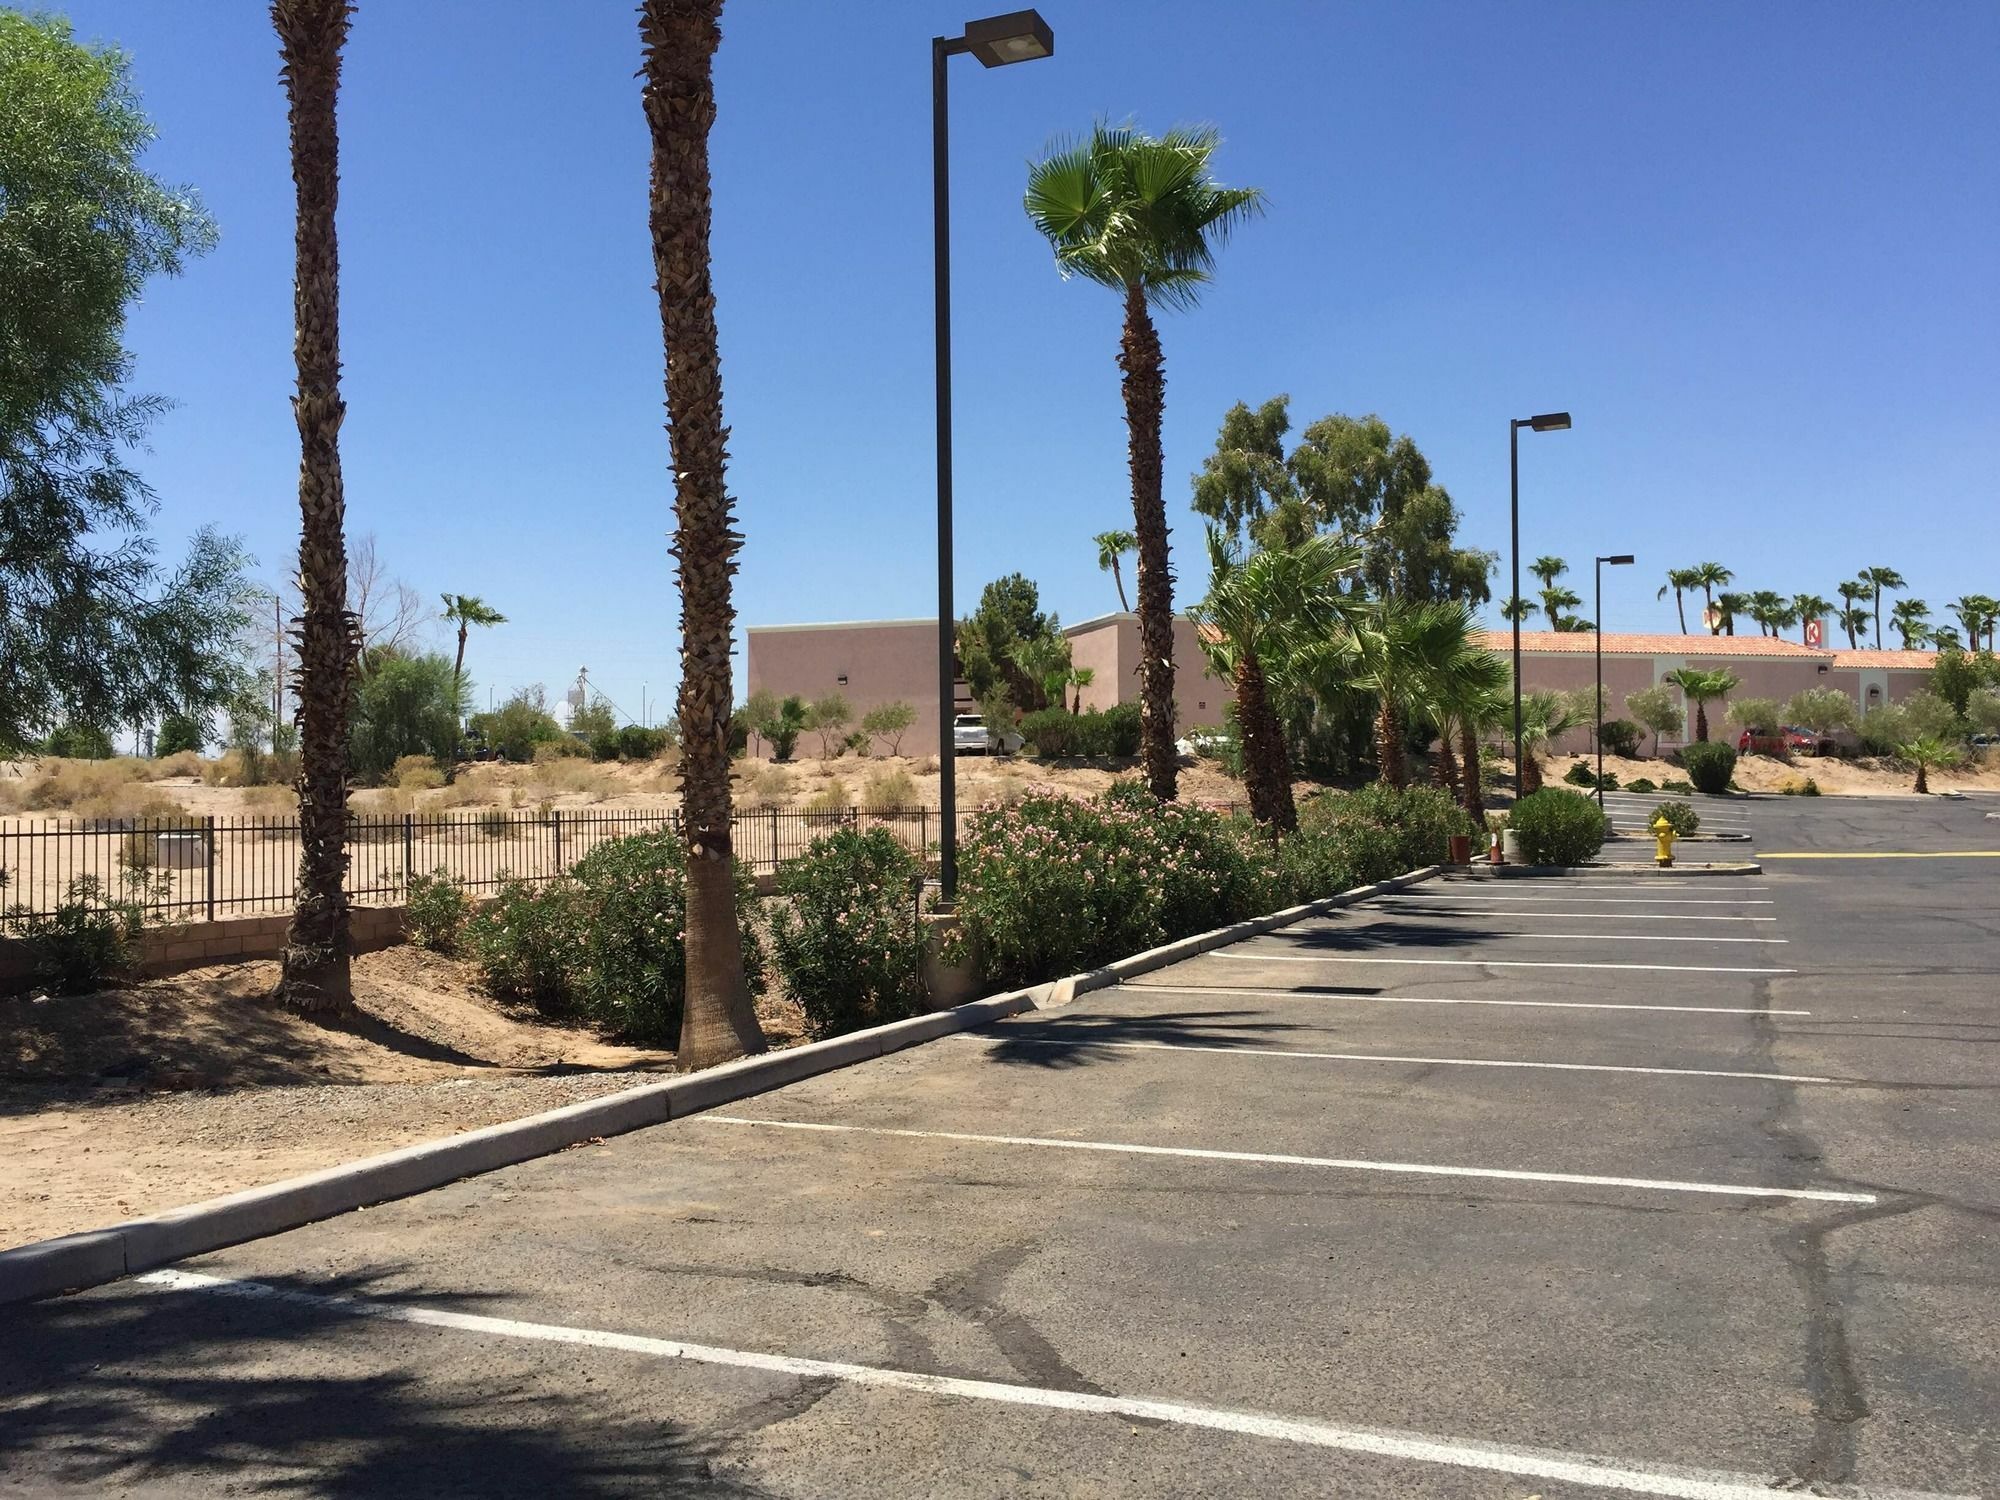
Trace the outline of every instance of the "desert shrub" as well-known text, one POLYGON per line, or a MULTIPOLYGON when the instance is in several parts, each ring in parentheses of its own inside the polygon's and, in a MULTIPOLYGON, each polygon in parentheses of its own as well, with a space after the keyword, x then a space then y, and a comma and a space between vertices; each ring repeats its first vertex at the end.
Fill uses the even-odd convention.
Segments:
POLYGON ((545 694, 539 686, 516 691, 496 710, 473 715, 468 724, 471 739, 507 762, 526 763, 533 758, 539 745, 564 739, 564 731, 547 709, 545 694))
POLYGON ((495 840, 508 836, 513 821, 508 812, 497 808, 490 808, 482 811, 477 817, 476 825, 482 834, 495 840))
POLYGON ((1298 830, 1285 840, 1279 855, 1291 879, 1309 875, 1310 885, 1293 884, 1290 894, 1296 900, 1315 899, 1445 860, 1450 836, 1477 832, 1470 818, 1442 791, 1432 786, 1413 786, 1399 791, 1376 782, 1350 793, 1321 793, 1301 805, 1298 830))
POLYGON ((1650 778, 1638 777, 1625 784, 1625 790, 1637 793, 1649 793, 1659 790, 1657 786, 1650 778))
POLYGON ((1680 753, 1681 762, 1695 791, 1712 794, 1718 794, 1728 791, 1738 755, 1733 747, 1719 742, 1700 742, 1683 747, 1680 753))
POLYGON ((297 810, 297 793, 290 785, 265 785, 244 790, 240 801, 246 812, 272 816, 296 815, 297 810))
POLYGON ((540 799, 552 799, 559 796, 577 796, 588 802, 603 801, 617 786, 610 773, 587 761, 570 757, 537 763, 528 776, 529 789, 540 799))
POLYGON ((915 808, 918 804, 918 794, 913 777, 902 767, 890 767, 870 774, 862 790, 862 807, 873 814, 915 808))
POLYGON ((1519 838, 1524 859, 1531 865, 1572 866, 1585 864, 1600 850, 1607 831, 1606 820, 1593 800, 1552 788, 1525 796, 1511 808, 1509 826, 1519 838))
POLYGON ((429 950, 449 954, 456 951, 472 909, 471 899, 465 891, 453 881, 448 871, 441 867, 429 875, 415 874, 409 881, 406 906, 406 926, 411 940, 429 950))
POLYGON ((600 762, 616 761, 619 757, 619 742, 615 729, 603 728, 591 732, 584 741, 591 759, 600 762))
POLYGON ((868 711, 861 720, 861 731, 872 740, 878 737, 888 743, 890 755, 900 756, 902 738, 915 723, 917 715, 914 706, 907 702, 895 701, 879 705, 868 711))
POLYGON ((1647 820, 1648 827, 1659 818, 1665 818, 1677 837, 1689 837, 1696 833, 1700 825, 1700 818, 1693 806, 1685 801, 1669 800, 1659 804, 1647 820))
POLYGON ((173 778, 201 779, 204 767, 201 757, 194 750, 182 749, 168 755, 158 756, 152 760, 146 773, 147 779, 156 781, 173 778))
POLYGON ((1628 719, 1619 718, 1607 720, 1601 725, 1598 735, 1599 742, 1605 753, 1631 759, 1638 753, 1642 730, 1640 724, 1628 719))
POLYGON ((1689 781, 1675 779, 1669 779, 1661 782, 1657 790, 1666 793, 1692 794, 1695 789, 1689 781))
POLYGON ((759 715, 749 727, 771 746, 773 760, 783 762, 792 758, 799 736, 808 726, 811 716, 804 699, 796 695, 772 702, 767 693, 759 715))
POLYGON ((245 743, 230 747, 214 760, 203 763, 201 773, 204 782, 210 785, 240 787, 289 784, 297 778, 297 757, 295 752, 271 753, 254 744, 245 743))
POLYGON ((773 807, 782 806, 791 796, 794 784, 792 773, 776 763, 760 766, 749 778, 744 803, 745 808, 773 807))
POLYGON ((1653 734, 1655 754, 1658 749, 1658 739, 1662 733, 1679 734, 1684 727, 1685 719, 1680 692, 1669 684, 1659 684, 1627 695, 1625 705, 1632 718, 1653 734))
POLYGON ((620 759, 630 761, 642 761, 654 759, 668 747, 669 737, 665 731, 641 725, 629 724, 620 728, 616 733, 617 752, 620 759))
POLYGON ((138 938, 144 921, 144 902, 148 885, 143 877, 128 871, 125 892, 114 895, 96 876, 82 876, 68 882, 64 898, 52 913, 29 918, 24 907, 15 906, 10 912, 28 949, 35 981, 60 995, 86 994, 129 972, 136 963, 138 938))
POLYGON ((391 769, 389 779, 392 785, 403 791, 433 790, 445 785, 445 777, 436 760, 429 755, 407 755, 398 758, 391 769))
POLYGON ((1103 737, 1103 749, 1092 752, 1106 757, 1130 759, 1139 753, 1141 730, 1141 708, 1137 702, 1119 704, 1101 712, 1094 710, 1078 717, 1101 726, 1098 731, 1103 737))
POLYGON ((1739 697, 1729 700, 1725 716, 1728 722, 1740 730, 1775 731, 1782 721, 1783 709, 1777 699, 1757 697, 1739 697))
POLYGON ((192 716, 176 712, 169 712, 163 716, 154 744, 153 753, 156 758, 164 759, 186 752, 198 755, 204 745, 206 737, 200 723, 192 716))
POLYGON ((567 734, 563 734, 556 739, 543 741, 535 745, 530 758, 534 765, 546 765, 565 760, 592 758, 593 752, 589 743, 567 734))
POLYGON ((805 813, 827 817, 847 813, 854 805, 846 785, 835 777, 802 804, 799 810, 805 813))
POLYGON ((71 810, 78 818, 95 823, 123 824, 141 822, 179 827, 190 825, 192 821, 179 804, 150 785, 126 783, 79 799, 71 805, 71 810))
POLYGON ((922 1006, 922 937, 915 912, 915 888, 923 865, 885 829, 842 829, 816 841, 805 854, 780 869, 777 888, 790 902, 776 911, 771 922, 773 959, 789 993, 798 1001, 815 1036, 825 1037, 901 1018, 922 1006))
POLYGON ((20 804, 29 811, 60 811, 126 788, 145 772, 147 763, 129 758, 98 761, 67 761, 45 762, 21 786, 19 796, 20 804))
POLYGON ((1577 760, 1568 769, 1563 778, 1564 782, 1570 785, 1594 789, 1596 785, 1596 777, 1589 764, 1582 760, 1577 760))
POLYGON ((1778 790, 1781 795, 1815 797, 1822 795, 1821 789, 1814 778, 1807 777, 1802 780, 1789 779, 1779 786, 1778 790))

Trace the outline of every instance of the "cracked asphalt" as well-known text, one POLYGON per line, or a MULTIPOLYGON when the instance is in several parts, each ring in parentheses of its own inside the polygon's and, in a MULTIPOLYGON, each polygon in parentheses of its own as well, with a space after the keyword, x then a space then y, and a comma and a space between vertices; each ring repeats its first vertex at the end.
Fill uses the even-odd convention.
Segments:
MULTIPOLYGON (((1761 877, 1442 880, 1150 974, 1132 984, 658 1127, 200 1258, 167 1283, 132 1280, 0 1315, 0 1489, 141 1495, 1442 1496, 2000 1493, 1999 861, 1770 860, 1761 877)), ((1828 798, 1735 803, 1767 852, 1942 851, 2000 846, 1981 804, 1828 798)))

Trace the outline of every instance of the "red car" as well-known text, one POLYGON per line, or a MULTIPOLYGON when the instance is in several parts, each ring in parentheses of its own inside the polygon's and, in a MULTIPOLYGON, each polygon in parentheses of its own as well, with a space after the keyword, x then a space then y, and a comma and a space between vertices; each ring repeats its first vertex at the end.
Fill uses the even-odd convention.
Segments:
POLYGON ((1793 726, 1780 726, 1775 730, 1759 728, 1746 729, 1739 737, 1737 748, 1739 753, 1757 753, 1775 755, 1790 753, 1820 754, 1825 741, 1810 732, 1793 726))

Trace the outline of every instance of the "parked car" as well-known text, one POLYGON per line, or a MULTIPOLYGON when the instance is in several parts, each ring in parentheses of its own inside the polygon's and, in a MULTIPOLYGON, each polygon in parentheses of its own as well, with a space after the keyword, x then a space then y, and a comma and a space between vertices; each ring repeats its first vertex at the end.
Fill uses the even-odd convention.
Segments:
POLYGON ((983 717, 978 714, 961 714, 954 717, 953 726, 953 742, 954 754, 988 754, 991 748, 990 739, 983 717))
POLYGON ((1740 734, 1736 747, 1739 753, 1755 753, 1779 756, 1795 753, 1815 755, 1832 753, 1835 747, 1831 739, 1794 726, 1779 726, 1774 729, 1754 726, 1747 728, 1740 734))

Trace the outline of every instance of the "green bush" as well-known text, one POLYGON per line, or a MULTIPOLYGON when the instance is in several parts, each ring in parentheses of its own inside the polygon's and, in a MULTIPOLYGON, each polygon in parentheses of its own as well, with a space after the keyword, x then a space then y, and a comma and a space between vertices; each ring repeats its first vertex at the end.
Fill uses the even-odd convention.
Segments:
POLYGON ((1600 849, 1607 832, 1606 820, 1594 801, 1550 787, 1523 798, 1512 807, 1508 825, 1519 838, 1524 859, 1532 866, 1575 866, 1587 863, 1600 849))
POLYGON ((1822 795, 1821 789, 1814 778, 1807 777, 1801 782, 1787 781, 1779 789, 1780 795, 1793 796, 1817 797, 1822 795))
POLYGON ((1300 808, 1298 829, 1281 843, 1278 856, 1288 899, 1295 901, 1317 899, 1445 860, 1450 835, 1475 835, 1479 830, 1447 794, 1432 786, 1413 786, 1400 791, 1373 782, 1352 793, 1322 793, 1307 800, 1300 808))
POLYGON ((1719 795, 1729 789, 1738 755, 1733 747, 1719 742, 1699 742, 1684 747, 1679 754, 1694 791, 1719 795))
POLYGON ((20 905, 8 913, 18 924, 18 934, 27 945, 35 981, 57 995, 87 994, 130 972, 136 962, 138 937, 144 921, 143 899, 150 885, 146 877, 136 870, 126 874, 127 893, 123 898, 113 895, 96 876, 80 876, 68 882, 63 900, 47 915, 31 918, 20 905))
POLYGON ((1025 742, 1042 758, 1129 758, 1138 752, 1140 730, 1138 704, 1122 704, 1105 711, 1092 710, 1078 715, 1055 707, 1026 715, 1017 727, 1025 742))
POLYGON ((619 741, 615 729, 601 728, 590 732, 586 741, 591 760, 601 762, 616 761, 619 757, 619 741))
POLYGON ((1636 793, 1649 793, 1659 790, 1658 786, 1649 778, 1639 777, 1626 784, 1625 790, 1636 793))
POLYGON ((1066 710, 1051 708, 1028 714, 1021 719, 1018 730, 1026 744, 1042 759, 1074 758, 1083 754, 1084 737, 1080 715, 1073 715, 1066 710))
POLYGON ((1580 787, 1594 789, 1597 783, 1597 777, 1588 763, 1582 760, 1577 760, 1568 769, 1563 779, 1567 784, 1580 787))
POLYGON ((1677 837, 1685 838, 1694 835, 1700 826, 1700 817, 1692 805, 1684 801, 1670 800, 1659 804, 1647 820, 1649 831, 1653 822, 1664 817, 1677 837))
POLYGON ((473 715, 468 726, 471 738, 500 758, 509 762, 526 763, 536 758, 539 745, 566 741, 564 731, 547 711, 545 695, 539 686, 517 691, 496 710, 473 715))
POLYGON ((56 729, 42 744, 41 753, 54 757, 90 760, 104 760, 113 758, 115 752, 109 737, 103 730, 91 725, 67 724, 56 729))
POLYGON ((413 875, 408 886, 405 922, 411 940, 429 950, 449 954, 457 952, 473 904, 467 893, 453 881, 447 870, 440 868, 430 875, 413 875))
POLYGON ((396 760, 387 777, 388 783, 401 790, 412 791, 435 789, 445 785, 445 777, 436 760, 427 755, 405 755, 396 760))
POLYGON ((845 827, 819 840, 802 856, 781 866, 777 889, 790 903, 777 909, 771 922, 773 959, 788 991, 799 1003, 815 1036, 826 1037, 902 1018, 920 1008, 924 997, 921 973, 922 936, 915 909, 915 886, 922 873, 922 863, 882 827, 864 833, 845 827))
POLYGON ((1605 721, 1599 729, 1598 740, 1604 752, 1625 758, 1631 758, 1637 755, 1643 730, 1640 725, 1632 720, 1620 718, 1605 721))
POLYGON ((192 716, 177 712, 169 712, 163 716, 152 752, 156 758, 163 759, 184 751, 199 753, 204 747, 206 737, 200 723, 192 716))
POLYGON ((583 927, 587 920, 576 884, 565 877, 537 888, 522 880, 504 883, 497 897, 467 922, 465 944, 489 991, 503 998, 528 1001, 545 1014, 557 1018, 574 1016, 580 1007, 575 982, 582 965, 583 927))
POLYGON ((1690 782, 1676 779, 1669 779, 1664 781, 1659 785, 1658 790, 1667 793, 1692 794, 1695 789, 1690 782))

